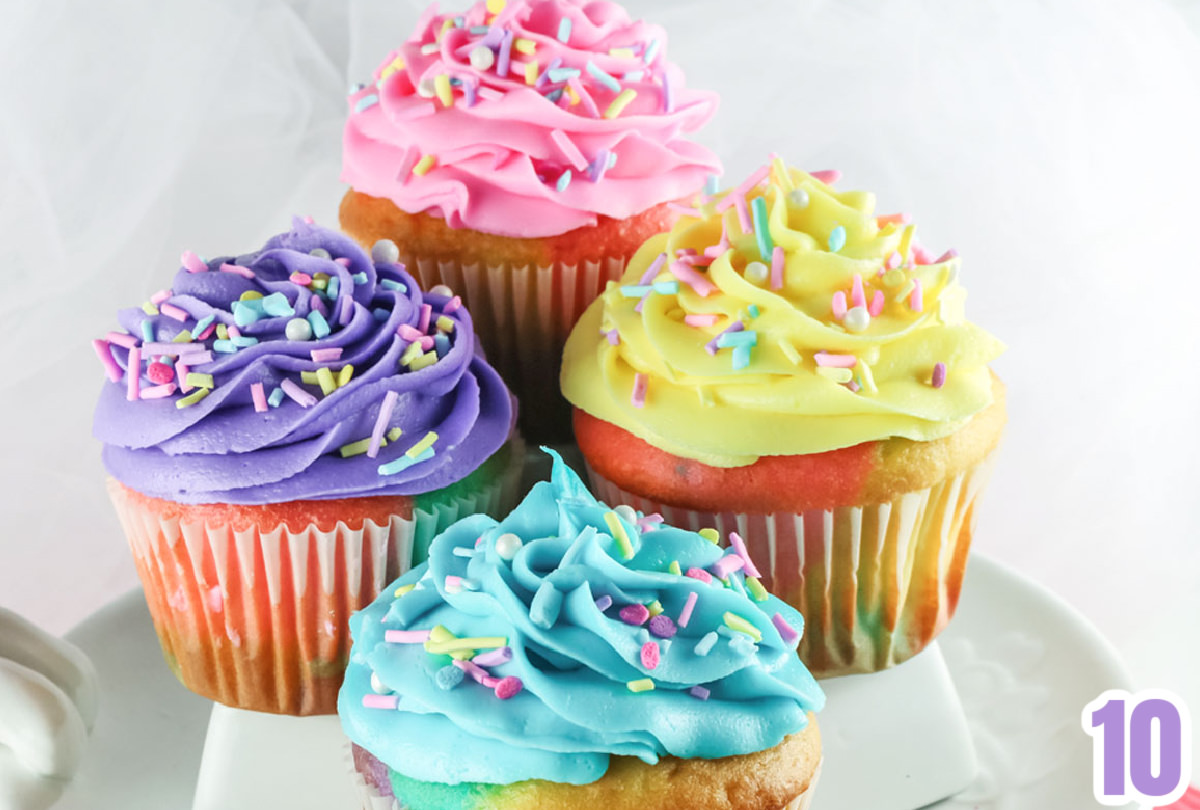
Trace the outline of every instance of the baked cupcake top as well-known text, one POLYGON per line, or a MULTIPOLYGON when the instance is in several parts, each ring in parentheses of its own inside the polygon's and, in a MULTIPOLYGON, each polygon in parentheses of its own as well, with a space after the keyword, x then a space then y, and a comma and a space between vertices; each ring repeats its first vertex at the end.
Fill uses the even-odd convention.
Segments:
POLYGON ((521 505, 500 523, 481 514, 458 522, 434 540, 428 561, 409 572, 351 620, 354 644, 338 707, 349 739, 404 776, 428 782, 510 783, 532 778, 580 784, 604 775, 610 754, 635 756, 653 765, 662 756, 714 758, 768 749, 807 725, 807 712, 820 710, 825 697, 795 653, 803 620, 796 611, 764 591, 738 537, 727 550, 701 534, 663 526, 658 518, 596 502, 573 472, 554 454, 552 480, 537 483, 521 505))
POLYGON ((786 168, 777 158, 730 192, 704 198, 667 233, 651 239, 634 256, 620 284, 613 283, 589 308, 567 340, 561 378, 564 394, 575 406, 668 452, 718 467, 747 466, 762 456, 816 453, 894 437, 926 441, 949 435, 993 401, 989 362, 1002 353, 1002 343, 964 318, 965 293, 958 281, 960 261, 953 249, 938 257, 922 248, 906 215, 877 216, 872 193, 834 190, 837 172, 811 174, 786 168))
POLYGON ((371 495, 413 495, 437 489, 464 478, 507 441, 513 419, 512 398, 497 374, 477 352, 471 319, 456 297, 424 293, 396 261, 397 247, 388 241, 376 244, 374 260, 347 237, 296 219, 291 231, 272 237, 259 252, 207 261, 185 251, 171 288, 158 292, 139 308, 122 310, 117 317, 122 329, 92 343, 108 374, 95 412, 93 434, 104 443, 103 458, 110 475, 143 494, 184 503, 265 503, 371 495))
POLYGON ((716 94, 686 89, 682 72, 666 59, 666 35, 659 26, 632 20, 618 4, 597 0, 487 0, 460 14, 438 14, 432 5, 419 22, 412 38, 382 62, 371 84, 354 89, 349 98, 350 114, 344 133, 342 179, 358 192, 389 200, 408 213, 426 212, 445 219, 448 225, 511 237, 544 237, 595 224, 599 216, 623 219, 652 206, 692 195, 720 165, 712 152, 682 137, 707 123, 716 109, 716 94))

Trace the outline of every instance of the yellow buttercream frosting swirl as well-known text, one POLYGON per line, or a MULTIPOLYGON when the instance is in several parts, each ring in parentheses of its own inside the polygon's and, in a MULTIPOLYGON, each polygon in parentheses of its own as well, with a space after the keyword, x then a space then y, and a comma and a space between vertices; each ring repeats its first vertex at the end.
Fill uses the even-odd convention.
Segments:
POLYGON ((565 350, 561 379, 565 397, 587 413, 616 425, 663 450, 713 466, 732 467, 750 464, 762 456, 816 453, 892 437, 928 441, 950 435, 992 402, 992 380, 987 364, 1004 350, 996 338, 964 318, 965 291, 958 282, 960 259, 952 250, 936 258, 921 247, 906 216, 876 216, 874 194, 834 190, 835 173, 806 174, 774 160, 732 191, 704 198, 668 232, 650 239, 633 258, 620 283, 611 283, 573 329, 565 350))

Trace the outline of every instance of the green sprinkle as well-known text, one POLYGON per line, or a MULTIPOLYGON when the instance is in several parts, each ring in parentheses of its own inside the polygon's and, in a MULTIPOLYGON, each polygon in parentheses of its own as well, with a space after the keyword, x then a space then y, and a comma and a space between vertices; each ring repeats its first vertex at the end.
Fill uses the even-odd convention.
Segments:
POLYGON ((185 329, 176 335, 171 341, 175 343, 185 343, 192 342, 193 336, 191 332, 185 329))
POLYGON ((735 631, 743 633, 751 638, 756 642, 760 642, 762 638, 761 632, 751 623, 743 617, 737 614, 728 611, 723 614, 724 622, 726 626, 735 631))
POLYGON ((762 261, 771 264, 774 244, 770 236, 765 198, 760 196, 754 199, 751 204, 753 222, 757 243, 762 261))
POLYGON ((746 576, 746 586, 754 600, 758 602, 762 602, 767 600, 769 595, 758 578, 746 576))
POLYGON ((699 535, 714 544, 719 544, 720 535, 716 529, 712 528, 705 528, 698 531, 699 535))
MULTIPOLYGON (((410 362, 409 367, 411 371, 418 371, 435 363, 438 358, 436 352, 432 350, 422 354, 410 362)), ((420 345, 418 342, 416 345, 420 345)))
POLYGON ((655 600, 646 605, 650 615, 652 617, 663 613, 663 608, 661 604, 658 600, 655 600))
POLYGON ((632 544, 624 527, 616 513, 612 511, 609 511, 604 514, 604 519, 624 558, 627 559, 634 557, 634 552, 632 544))
POLYGON ((191 406, 206 397, 209 393, 209 389, 205 388, 200 388, 192 393, 176 401, 176 407, 180 409, 191 406))
POLYGON ((679 562, 676 560, 674 560, 669 564, 668 569, 669 573, 673 574, 678 576, 682 574, 681 568, 679 562))

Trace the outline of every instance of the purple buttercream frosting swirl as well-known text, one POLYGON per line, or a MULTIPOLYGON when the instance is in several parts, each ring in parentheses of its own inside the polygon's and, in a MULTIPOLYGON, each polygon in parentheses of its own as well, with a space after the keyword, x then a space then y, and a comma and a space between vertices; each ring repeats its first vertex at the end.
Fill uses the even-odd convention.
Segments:
POLYGON ((125 331, 95 342, 109 373, 95 412, 93 433, 104 444, 103 463, 116 479, 143 494, 184 503, 263 503, 380 495, 414 495, 442 488, 469 475, 509 438, 514 413, 512 396, 476 347, 472 321, 457 299, 421 291, 402 265, 374 260, 348 237, 297 219, 291 231, 271 238, 260 252, 205 262, 187 253, 170 289, 156 295, 146 307, 122 310, 117 318, 125 331), (365 451, 373 434, 384 436, 375 458, 365 451), (136 361, 136 382, 131 382, 131 358, 136 361))

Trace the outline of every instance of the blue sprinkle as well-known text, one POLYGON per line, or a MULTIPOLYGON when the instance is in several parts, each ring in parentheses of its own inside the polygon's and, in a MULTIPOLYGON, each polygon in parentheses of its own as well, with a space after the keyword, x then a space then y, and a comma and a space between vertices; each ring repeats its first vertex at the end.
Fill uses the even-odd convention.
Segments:
POLYGON ((636 70, 625 73, 622 78, 625 81, 640 81, 644 76, 646 71, 640 70, 636 70))
POLYGON ((741 345, 733 347, 732 358, 732 369, 739 370, 748 366, 751 358, 751 348, 747 345, 741 345))
POLYGON ((695 654, 702 657, 707 655, 711 651, 718 639, 717 633, 710 631, 703 636, 694 648, 695 654))
POLYGON ((430 447, 420 454, 415 459, 403 454, 395 460, 389 463, 381 465, 377 468, 380 475, 390 475, 398 473, 417 463, 430 459, 434 456, 434 449, 430 447))
POLYGON ((444 334, 435 334, 433 339, 434 343, 434 349, 438 359, 444 358, 450 349, 450 342, 448 337, 444 334))
POLYGON ((461 684, 464 678, 464 671, 453 665, 448 665, 439 669, 435 674, 435 681, 438 687, 443 690, 448 691, 461 684))
POLYGON ((617 163, 618 157, 615 151, 609 153, 608 162, 608 169, 614 168, 617 163))
POLYGON ((334 276, 329 278, 326 289, 325 294, 329 300, 333 300, 338 297, 340 290, 340 280, 338 276, 334 276))
POLYGON ((193 335, 197 336, 210 326, 215 318, 214 314, 210 314, 199 320, 193 330, 193 335))
POLYGON ((275 292, 258 301, 262 311, 268 315, 292 317, 295 315, 295 310, 286 296, 281 292, 275 292))
POLYGON ((619 82, 612 76, 589 60, 586 65, 587 72, 603 85, 615 93, 619 93, 621 89, 619 82))
POLYGON ((235 324, 238 328, 243 328, 258 321, 263 314, 260 306, 256 306, 257 302, 248 301, 233 301, 231 307, 235 324))
POLYGON ((489 26, 484 25, 480 26, 474 26, 468 29, 468 33, 476 36, 488 33, 489 29, 489 26))
POLYGON ((398 291, 403 293, 407 293, 407 287, 403 283, 389 279, 382 279, 379 283, 383 289, 398 291))
POLYGON ((717 341, 718 348, 749 346, 755 346, 757 343, 757 333, 753 330, 746 330, 734 332, 726 332, 718 336, 717 341))
POLYGON ((560 193, 564 192, 570 184, 572 177, 570 169, 566 169, 559 177, 556 183, 556 190, 560 193))
POLYGON ((377 94, 372 93, 359 99, 355 104, 354 110, 356 113, 360 113, 373 106, 379 102, 379 98, 377 94))
POLYGON ((272 391, 268 397, 268 404, 273 408, 278 408, 285 396, 284 390, 280 387, 276 386, 272 391))
POLYGON ((651 285, 654 292, 662 294, 677 294, 679 290, 679 281, 672 280, 668 281, 657 282, 651 285))
POLYGON ((328 336, 331 332, 329 324, 321 313, 314 310, 307 315, 307 319, 312 327, 314 337, 318 340, 328 336))
POLYGON ((764 197, 756 197, 751 204, 753 216, 753 225, 760 254, 762 261, 769 265, 772 261, 774 245, 770 235, 767 219, 766 201, 764 197))
POLYGON ((381 308, 376 308, 371 312, 376 320, 382 322, 387 321, 390 316, 390 314, 388 310, 381 308))
POLYGON ((362 83, 354 83, 349 86, 348 95, 352 95, 361 91, 365 89, 366 85, 362 83))
POLYGON ((643 56, 644 63, 648 64, 652 63, 659 49, 660 45, 659 40, 655 39, 650 41, 643 56))
POLYGON ((239 336, 230 339, 233 345, 239 348, 244 348, 256 345, 259 341, 256 337, 248 336, 239 336))
POLYGON ((570 78, 576 77, 581 75, 581 70, 573 68, 555 68, 547 71, 547 75, 551 82, 558 83, 565 82, 570 78))
POLYGON ((219 353, 224 353, 229 354, 236 353, 237 347, 232 340, 224 339, 216 339, 213 344, 213 350, 219 353))
POLYGON ((141 322, 141 329, 144 342, 149 343, 155 342, 154 330, 152 322, 148 319, 143 319, 141 322))
POLYGON ((467 558, 472 557, 476 554, 476 550, 474 548, 462 546, 457 546, 452 549, 452 553, 456 556, 465 557, 467 558))
POLYGON ((704 189, 706 196, 710 197, 716 195, 719 191, 719 185, 720 181, 718 176, 714 174, 709 174, 706 179, 704 189))
POLYGON ((548 100, 556 104, 563 94, 564 90, 560 88, 553 91, 546 96, 547 100, 548 100))
POLYGON ((557 38, 560 42, 567 43, 572 29, 572 20, 567 17, 560 18, 557 34, 557 38))
POLYGON ((457 16, 453 19, 453 23, 456 28, 461 28, 465 25, 465 20, 463 16, 457 16))
POLYGON ((834 253, 838 252, 845 246, 847 238, 846 231, 842 225, 837 225, 831 232, 829 236, 828 243, 829 250, 834 253))
POLYGON ((759 317, 760 312, 758 307, 754 304, 750 304, 748 307, 748 312, 751 318, 755 318, 759 317))
POLYGON ((368 280, 367 274, 364 272, 360 272, 352 275, 351 277, 354 283, 358 285, 366 284, 368 280))
POLYGON ((653 291, 652 285, 621 285, 620 290, 623 297, 635 297, 639 298, 653 291))

